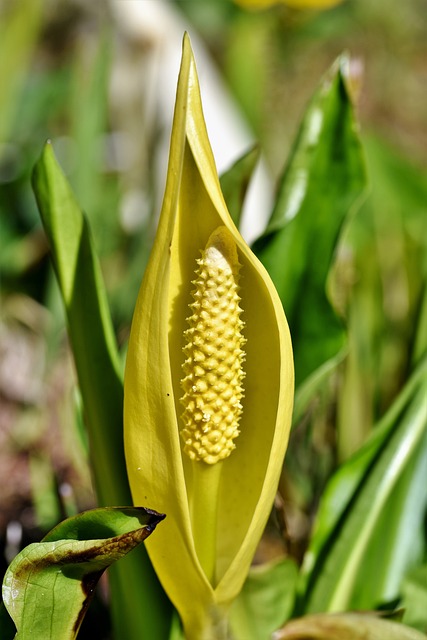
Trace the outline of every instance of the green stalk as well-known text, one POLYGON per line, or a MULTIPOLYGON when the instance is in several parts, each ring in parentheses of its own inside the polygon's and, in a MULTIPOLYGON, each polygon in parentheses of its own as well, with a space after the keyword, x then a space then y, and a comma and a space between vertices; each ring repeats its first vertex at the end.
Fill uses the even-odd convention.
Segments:
POLYGON ((192 492, 189 498, 190 515, 197 554, 201 565, 209 582, 215 587, 216 575, 217 535, 218 503, 219 487, 220 483, 222 466, 221 462, 211 465, 206 464, 201 461, 192 462, 193 480, 192 492))

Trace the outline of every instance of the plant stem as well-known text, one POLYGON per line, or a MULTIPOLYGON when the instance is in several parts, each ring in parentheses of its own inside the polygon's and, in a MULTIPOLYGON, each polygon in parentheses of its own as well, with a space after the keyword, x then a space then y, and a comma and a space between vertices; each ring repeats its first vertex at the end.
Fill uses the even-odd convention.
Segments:
POLYGON ((222 462, 209 465, 201 461, 194 461, 193 466, 193 475, 192 492, 190 498, 190 513, 196 550, 199 560, 207 578, 215 588, 216 570, 217 540, 217 520, 219 487, 221 475, 222 462))

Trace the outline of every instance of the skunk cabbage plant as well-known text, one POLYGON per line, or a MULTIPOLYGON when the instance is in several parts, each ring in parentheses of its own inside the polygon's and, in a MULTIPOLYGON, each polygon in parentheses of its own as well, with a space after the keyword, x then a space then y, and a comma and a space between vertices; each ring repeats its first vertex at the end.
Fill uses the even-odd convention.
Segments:
POLYGON ((293 360, 289 333, 281 302, 267 273, 234 226, 223 198, 204 122, 197 73, 189 39, 185 35, 173 125, 166 188, 156 238, 139 293, 133 319, 126 364, 124 416, 126 462, 134 503, 154 505, 168 514, 166 523, 147 547, 156 572, 182 620, 185 636, 190 640, 227 637, 227 610, 243 585, 272 506, 287 445, 293 402, 293 360))

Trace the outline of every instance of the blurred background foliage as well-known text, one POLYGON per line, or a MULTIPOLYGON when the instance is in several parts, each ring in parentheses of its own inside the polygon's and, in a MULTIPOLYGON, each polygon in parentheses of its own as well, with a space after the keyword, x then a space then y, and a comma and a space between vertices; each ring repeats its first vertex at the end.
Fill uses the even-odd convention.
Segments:
MULTIPOLYGON (((90 222, 106 283, 118 341, 124 353, 135 299, 151 243, 164 184, 164 172, 182 34, 187 29, 203 55, 199 63, 202 86, 220 82, 217 108, 220 127, 216 134, 209 128, 213 143, 225 150, 223 157, 231 163, 257 140, 261 151, 267 204, 259 217, 266 221, 275 184, 282 172, 307 103, 328 67, 345 50, 351 56, 348 73, 366 157, 369 191, 344 229, 330 279, 330 294, 348 329, 349 353, 302 422, 295 428, 291 442, 289 471, 283 492, 287 526, 286 541, 298 559, 303 555, 319 496, 331 472, 357 450, 396 398, 427 342, 427 223, 427 17, 425 0, 348 0, 329 8, 297 8, 297 2, 281 3, 219 0, 161 2, 157 0, 87 3, 82 0, 0 0, 0 402, 0 533, 3 569, 19 547, 39 537, 62 518, 94 504, 80 402, 67 341, 64 316, 30 182, 30 173, 47 137, 51 139, 57 155, 90 222), (229 130, 244 130, 238 144, 230 148, 229 130)), ((275 523, 266 556, 283 550, 282 528, 275 523)), ((263 229, 250 213, 245 229, 263 229)))

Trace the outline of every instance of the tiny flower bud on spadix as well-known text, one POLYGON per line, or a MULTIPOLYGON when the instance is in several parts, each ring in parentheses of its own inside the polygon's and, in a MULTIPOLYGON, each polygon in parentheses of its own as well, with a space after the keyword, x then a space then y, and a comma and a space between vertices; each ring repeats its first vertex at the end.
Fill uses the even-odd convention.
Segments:
POLYGON ((193 313, 187 320, 189 327, 184 333, 186 342, 184 349, 186 359, 183 365, 184 377, 181 384, 185 394, 181 400, 185 408, 182 418, 185 427, 181 430, 185 453, 193 460, 213 464, 228 457, 235 447, 234 440, 239 434, 239 420, 242 412, 244 352, 242 348, 245 342, 242 334, 243 322, 240 317, 241 312, 238 281, 240 266, 235 243, 226 226, 220 226, 212 233, 201 258, 197 260, 198 267, 194 282, 195 288, 192 294, 194 301, 190 306, 193 313))

